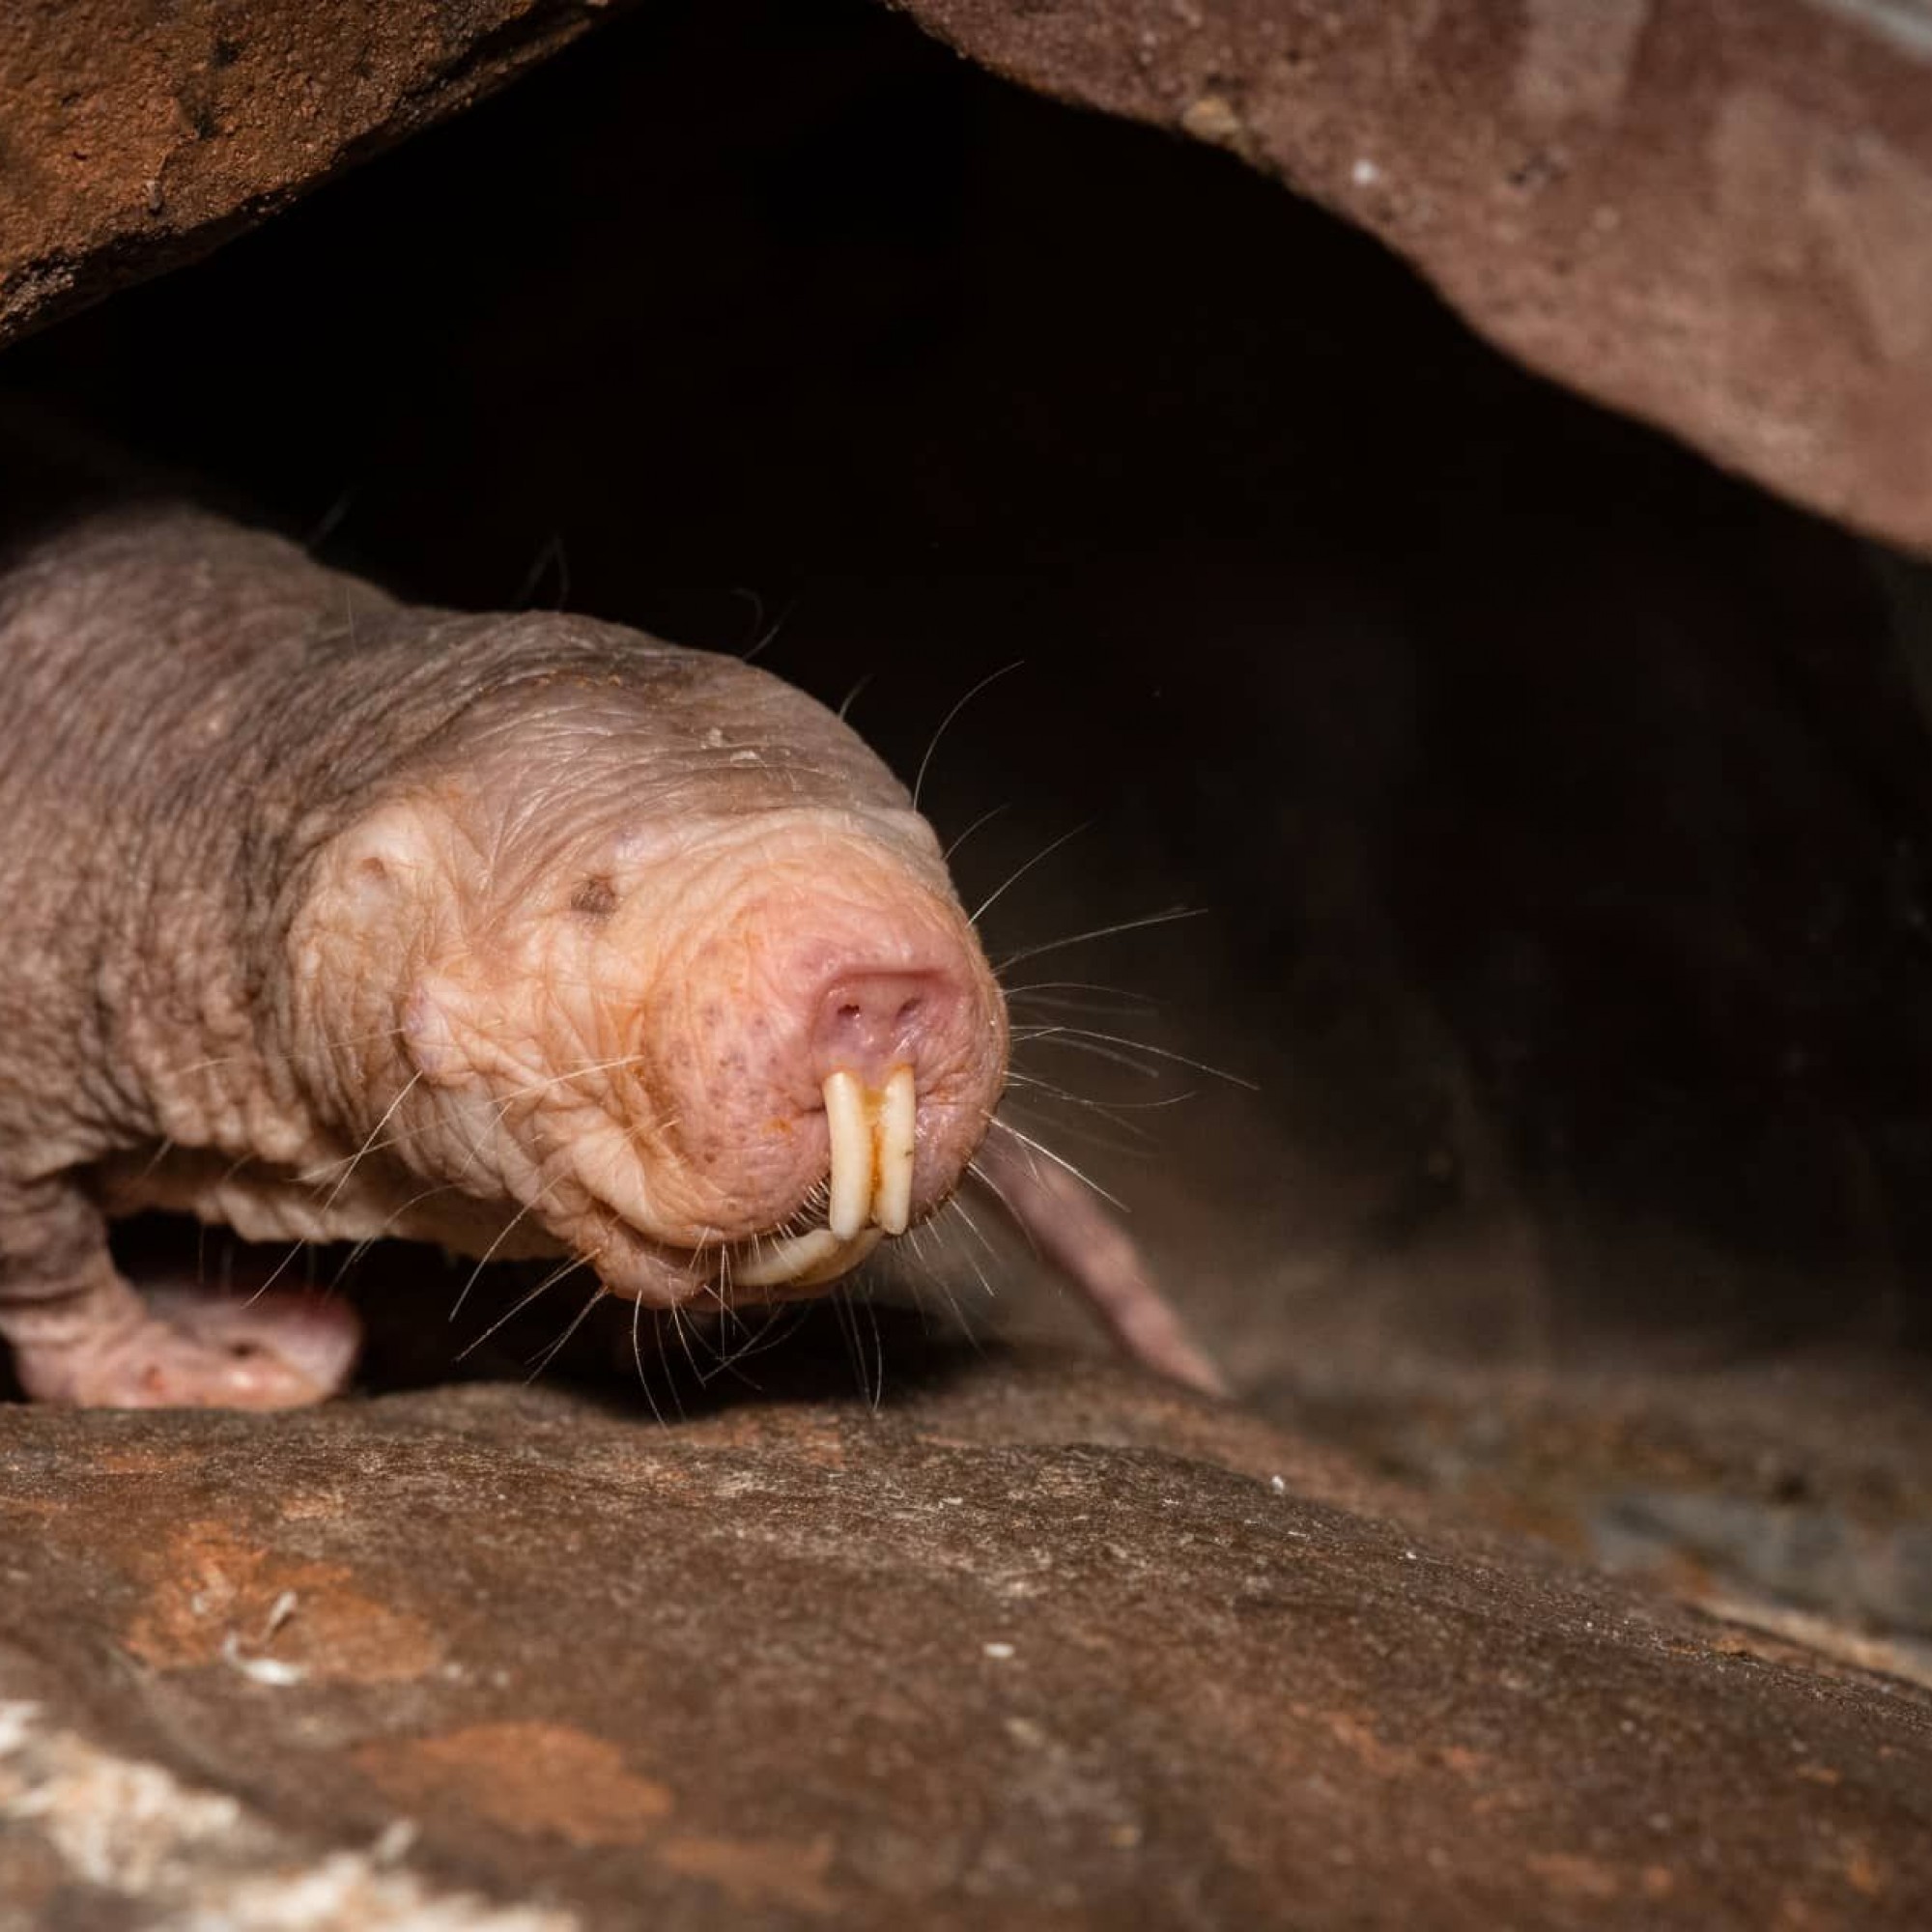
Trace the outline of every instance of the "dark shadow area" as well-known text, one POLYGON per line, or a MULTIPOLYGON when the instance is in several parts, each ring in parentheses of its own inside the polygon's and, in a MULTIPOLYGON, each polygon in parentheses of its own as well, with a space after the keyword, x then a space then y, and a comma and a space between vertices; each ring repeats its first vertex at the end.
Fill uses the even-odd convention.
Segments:
POLYGON ((137 1287, 195 1286, 243 1297, 268 1287, 346 1299, 357 1312, 365 1337, 355 1384, 361 1395, 381 1396, 466 1383, 542 1384, 563 1388, 613 1414, 684 1423, 729 1408, 861 1400, 882 1409, 944 1391, 963 1374, 1009 1355, 997 1338, 973 1338, 943 1312, 881 1294, 865 1279, 820 1299, 735 1313, 699 1310, 672 1318, 599 1293, 586 1273, 538 1262, 477 1264, 420 1244, 391 1240, 361 1251, 349 1244, 254 1245, 183 1217, 157 1213, 135 1217, 115 1229, 116 1260, 137 1287))
POLYGON ((1894 621, 1860 545, 1520 372, 1481 346, 1380 249, 1214 154, 1020 95, 868 5, 658 5, 597 35, 488 107, 345 181, 196 269, 135 291, 8 355, 0 374, 251 498, 334 559, 431 601, 567 606, 760 660, 837 704, 862 681, 855 719, 909 777, 953 700, 1010 662, 937 748, 924 802, 949 836, 1001 808, 956 860, 969 904, 1088 820, 988 911, 995 956, 1039 948, 1025 1069, 1081 1101, 1151 1099, 1152 1159, 1079 1138, 1093 1112, 1041 1097, 1066 1147, 1131 1200, 1181 1299, 1254 1386, 1296 1364, 1422 1347, 1478 1359, 1718 1358, 1808 1345, 1923 1346, 1932 1323, 1932 932, 1926 917, 1932 759, 1894 621), (1177 909, 1204 916, 1073 947, 1056 941, 1177 909), (1258 1096, 1141 1051, 1147 1044, 1239 1073, 1258 1096))

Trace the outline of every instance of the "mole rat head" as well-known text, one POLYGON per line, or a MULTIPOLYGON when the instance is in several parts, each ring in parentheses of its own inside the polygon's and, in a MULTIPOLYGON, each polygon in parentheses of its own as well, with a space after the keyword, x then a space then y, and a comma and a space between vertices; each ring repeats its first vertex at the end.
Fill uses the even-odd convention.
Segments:
POLYGON ((736 661, 653 648, 611 677, 559 675, 479 705, 425 773, 334 839, 298 931, 298 966, 318 987, 315 1026, 344 1040, 384 1034, 401 1048, 356 1103, 354 1072, 336 1082, 349 1111, 428 1180, 509 1204, 520 1223, 588 1258, 611 1289, 663 1306, 708 1294, 762 1300, 834 1280, 950 1194, 985 1131, 1006 1076, 1005 1005, 928 827, 864 744, 809 698, 736 661))

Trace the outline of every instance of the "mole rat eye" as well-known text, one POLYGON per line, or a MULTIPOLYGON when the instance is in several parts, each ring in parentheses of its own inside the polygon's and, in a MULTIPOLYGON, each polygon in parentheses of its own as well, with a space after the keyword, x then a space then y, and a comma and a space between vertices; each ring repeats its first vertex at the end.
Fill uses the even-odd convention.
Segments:
POLYGON ((573 893, 569 903, 572 911, 594 920, 607 919, 617 905, 617 895, 609 878, 594 875, 581 882, 573 893))

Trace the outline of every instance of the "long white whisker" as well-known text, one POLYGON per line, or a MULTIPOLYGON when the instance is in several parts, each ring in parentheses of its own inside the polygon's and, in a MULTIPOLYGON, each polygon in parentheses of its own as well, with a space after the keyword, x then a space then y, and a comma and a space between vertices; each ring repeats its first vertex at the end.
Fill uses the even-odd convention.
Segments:
POLYGON ((1041 1259, 1038 1243, 1029 1223, 1020 1216, 1004 1188, 976 1160, 968 1162, 967 1175, 993 1195, 1005 1210, 1009 1223, 1020 1231, 1036 1260, 1041 1259))
POLYGON ((836 715, 840 722, 845 722, 852 707, 872 680, 874 673, 868 670, 857 680, 837 708, 836 715))
POLYGON ((1132 1212, 1125 1204, 1099 1184, 1078 1167, 1040 1142, 1026 1134, 1007 1121, 996 1118, 991 1123, 994 1128, 1006 1133, 1037 1154, 1051 1161, 1123 1213, 1132 1212))
POLYGON ((969 915, 970 922, 977 926, 983 916, 1013 885, 1061 848, 1091 827, 1091 819, 1060 836, 1015 870, 969 915))
MULTIPOLYGON (((948 1205, 953 1210, 957 1212, 987 1256, 997 1264, 998 1255, 990 1240, 958 1196, 954 1195, 948 1205)), ((981 1283, 990 1297, 993 1291, 981 1273, 981 1283)))
POLYGON ((1098 1131, 1085 1122, 1075 1123, 1041 1115, 1037 1109, 1023 1109, 1018 1102, 1010 1102, 1008 1110, 1012 1118, 1029 1125, 1049 1126, 1057 1138, 1098 1150, 1121 1158, 1144 1161, 1151 1158, 1156 1145, 1144 1131, 1137 1134, 1131 1123, 1117 1122, 1112 1122, 1126 1138, 1120 1138, 1098 1131))
MULTIPOLYGON (((643 1056, 631 1053, 602 1062, 580 1065, 563 1072, 519 1085, 496 1107, 490 1117, 490 1125, 500 1125, 511 1109, 531 1095, 584 1076, 636 1064, 643 1056)), ((367 1153, 387 1151, 434 1131, 440 1123, 433 1122, 377 1143, 364 1145, 356 1153, 323 1164, 295 1177, 303 1184, 319 1185, 332 1170, 345 1166, 352 1170, 367 1153)), ((465 1171, 473 1164, 480 1150, 473 1149, 465 1171)))
POLYGON ((1087 993, 1105 997, 1086 1002, 1065 1001, 1066 1005, 1119 1006, 1157 1012, 1160 1003, 1150 994, 1098 982, 1056 980, 1005 986, 1004 991, 1009 1001, 1028 1000, 1042 1004, 1054 1004, 1056 995, 1087 993))
POLYGON ((1206 916, 1208 908, 1179 908, 1100 927, 1016 951, 1004 956, 995 965, 995 973, 1004 973, 1014 965, 1048 952, 1089 941, 1206 916))
MULTIPOLYGON (((1081 1051, 1092 1057, 1133 1072, 1144 1080, 1158 1080, 1161 1076, 1161 1069, 1125 1052, 1099 1045, 1090 1041, 1065 1037, 1058 1037, 1048 1042, 1071 1051, 1081 1051)), ((1015 1029, 1011 1041, 1015 1047, 1030 1046, 1049 1029, 1032 1031, 1015 1029)))
POLYGON ((677 1337, 690 1369, 700 1386, 705 1382, 705 1372, 697 1360, 683 1305, 673 1304, 670 1311, 674 1333, 677 1337))
POLYGON ((385 1217, 378 1233, 363 1238, 354 1244, 329 1283, 328 1293, 334 1293, 354 1267, 384 1237, 403 1216, 424 1200, 454 1190, 454 1183, 440 1183, 421 1191, 402 1204, 385 1217))
POLYGON ((632 1302, 631 1338, 632 1353, 638 1376, 639 1388, 656 1421, 662 1428, 665 1420, 645 1371, 640 1341, 640 1322, 643 1304, 641 1298, 634 1296, 632 1302))
POLYGON ((944 860, 950 864, 956 852, 980 829, 1009 809, 1009 803, 1001 803, 983 812, 947 845, 943 854, 944 860))
POLYGON ((506 1323, 549 1290, 577 1269, 589 1264, 588 1257, 578 1257, 566 1262, 554 1270, 457 1354, 456 1361, 464 1360, 506 1323))
MULTIPOLYGON (((794 595, 783 607, 770 624, 749 648, 740 654, 740 661, 749 664, 761 655, 778 637, 797 606, 798 596, 794 595)), ((755 622, 763 622, 763 603, 755 591, 741 589, 736 594, 747 597, 753 605, 755 622)))
POLYGON ((1024 1037, 1029 1040, 1048 1043, 1081 1041, 1095 1041, 1148 1055, 1182 1065, 1251 1093, 1262 1091, 1255 1082, 1183 1054, 1142 1041, 1076 1026, 1055 1025, 1025 1031, 1024 1037))
POLYGON ((524 1204, 493 1239, 475 1264, 451 1309, 447 1320, 452 1322, 456 1320, 469 1295, 490 1261, 516 1228, 551 1190, 547 1187, 538 1194, 537 1200, 524 1204))
POLYGON ((1199 1089, 1149 1100, 1101 1100, 1078 1094, 1065 1087, 1016 1068, 1009 1068, 1007 1078, 1009 1087, 1023 1087, 1034 1091, 1042 1097, 1101 1114, 1125 1131, 1144 1139, 1151 1138, 1146 1129, 1121 1117, 1127 1113, 1161 1110, 1179 1105, 1198 1097, 1199 1089))
POLYGON ((346 1169, 323 1206, 324 1213, 332 1207, 353 1175, 355 1167, 374 1145, 384 1127, 423 1077, 420 1068, 404 1086, 372 1128, 361 1149, 351 1159, 346 1169))
POLYGON ((989 686, 1020 668, 1024 661, 1019 659, 984 676, 960 697, 947 713, 936 729, 918 769, 912 792, 912 804, 915 810, 919 809, 924 781, 933 756, 945 733, 969 703, 989 686))
POLYGON ((533 1382, 540 1377, 569 1342, 594 1308, 611 1293, 600 1282, 595 1291, 563 1332, 536 1360, 526 1379, 526 1384, 533 1382))

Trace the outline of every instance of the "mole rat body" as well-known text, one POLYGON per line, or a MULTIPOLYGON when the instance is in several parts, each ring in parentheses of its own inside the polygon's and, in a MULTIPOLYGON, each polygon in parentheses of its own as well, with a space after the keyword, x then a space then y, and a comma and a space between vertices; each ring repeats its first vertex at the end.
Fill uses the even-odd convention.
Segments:
MULTIPOLYGON (((1009 1035, 1002 998, 928 828, 887 769, 828 711, 754 668, 572 615, 472 616, 406 607, 270 536, 176 505, 98 514, 16 549, 0 577, 0 1323, 30 1396, 84 1404, 286 1406, 327 1395, 348 1377, 356 1336, 347 1309, 289 1295, 145 1303, 114 1269, 107 1222, 142 1207, 179 1208, 260 1240, 418 1236, 475 1256, 576 1255, 611 1292, 661 1308, 766 1300, 819 1289, 946 1199, 981 1148, 1004 1084, 1009 1035)), ((1209 1379, 1115 1233, 1039 1165, 987 1142, 985 1176, 1140 1353, 1190 1380, 1209 1379)))

